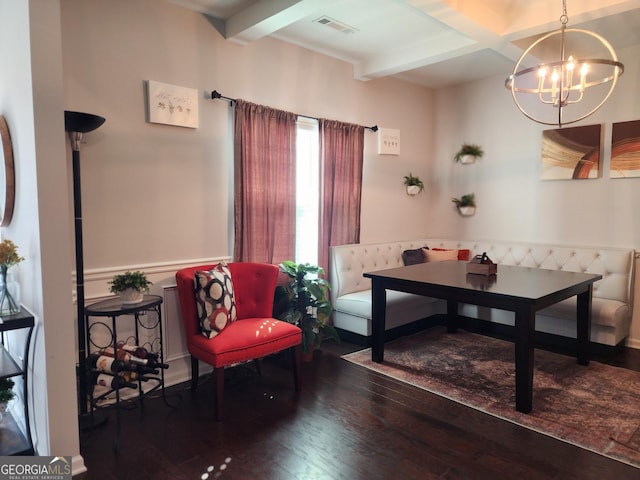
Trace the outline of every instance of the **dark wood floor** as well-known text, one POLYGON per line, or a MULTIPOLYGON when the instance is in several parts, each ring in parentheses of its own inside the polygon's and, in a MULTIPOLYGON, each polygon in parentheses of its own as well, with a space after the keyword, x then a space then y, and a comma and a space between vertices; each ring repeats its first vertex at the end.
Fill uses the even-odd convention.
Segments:
MULTIPOLYGON (((161 398, 147 398, 142 406, 110 413, 110 418, 104 425, 81 435, 81 452, 89 472, 77 478, 95 480, 198 480, 213 466, 208 478, 284 480, 313 479, 377 480, 398 479, 599 479, 639 479, 640 470, 503 421, 370 371, 340 359, 339 355, 356 347, 325 342, 323 350, 317 352, 313 361, 303 365, 303 390, 295 395, 287 358, 279 355, 262 361, 262 375, 258 376, 252 366, 235 367, 227 372, 225 421, 215 422, 212 408, 214 385, 210 377, 202 377, 198 392, 193 396, 185 383, 166 390, 172 401, 182 398, 178 408, 167 407, 161 398)), ((631 350, 599 360, 640 371, 640 351, 631 350)))

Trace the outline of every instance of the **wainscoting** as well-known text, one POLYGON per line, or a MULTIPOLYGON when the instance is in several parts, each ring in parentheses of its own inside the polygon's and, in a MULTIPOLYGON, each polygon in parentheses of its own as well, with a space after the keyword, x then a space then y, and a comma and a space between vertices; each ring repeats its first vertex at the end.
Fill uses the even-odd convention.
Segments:
MULTIPOLYGON (((173 286, 163 286, 163 320, 164 348, 165 362, 169 364, 170 368, 165 372, 165 384, 172 385, 189 380, 191 376, 190 356, 187 350, 179 307, 177 288, 174 284, 173 286)), ((210 366, 201 363, 200 368, 201 373, 208 372, 212 370, 210 366)))

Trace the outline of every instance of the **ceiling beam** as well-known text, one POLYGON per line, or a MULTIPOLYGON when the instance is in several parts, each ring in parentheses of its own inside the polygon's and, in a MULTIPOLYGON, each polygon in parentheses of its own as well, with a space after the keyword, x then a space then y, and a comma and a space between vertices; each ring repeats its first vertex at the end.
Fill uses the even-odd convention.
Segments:
POLYGON ((322 10, 324 8, 337 2, 337 0, 260 0, 224 21, 224 32, 212 21, 214 25, 226 39, 244 45, 269 35, 293 23, 322 10))
POLYGON ((491 49, 515 62, 522 51, 508 42, 498 32, 508 24, 505 11, 501 16, 490 12, 489 16, 481 16, 475 6, 472 10, 455 8, 459 2, 466 5, 470 3, 456 0, 406 0, 407 4, 450 28, 450 32, 437 39, 431 37, 427 40, 418 42, 400 51, 385 55, 379 55, 354 64, 354 77, 361 80, 367 80, 400 73, 487 49, 491 49))

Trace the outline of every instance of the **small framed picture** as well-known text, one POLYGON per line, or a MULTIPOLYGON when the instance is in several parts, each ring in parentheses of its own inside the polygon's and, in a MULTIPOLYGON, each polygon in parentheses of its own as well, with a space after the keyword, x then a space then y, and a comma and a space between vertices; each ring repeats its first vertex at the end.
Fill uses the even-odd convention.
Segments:
POLYGON ((378 154, 389 155, 400 155, 400 130, 394 129, 380 128, 377 133, 378 133, 378 154))
POLYGON ((149 80, 147 86, 148 122, 171 125, 190 128, 198 128, 199 124, 198 107, 198 92, 196 89, 172 85, 155 81, 149 80))

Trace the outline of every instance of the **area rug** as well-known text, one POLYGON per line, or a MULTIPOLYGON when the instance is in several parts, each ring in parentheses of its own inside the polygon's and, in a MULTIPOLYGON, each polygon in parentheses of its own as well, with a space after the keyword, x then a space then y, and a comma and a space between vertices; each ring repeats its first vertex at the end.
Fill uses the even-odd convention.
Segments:
POLYGON ((588 367, 578 365, 574 357, 535 349, 533 400, 533 412, 526 414, 515 411, 515 372, 513 343, 460 330, 455 334, 447 334, 445 327, 435 327, 426 331, 385 344, 384 363, 371 362, 371 348, 343 356, 346 360, 481 411, 631 465, 640 467, 640 373, 591 361, 588 367))

